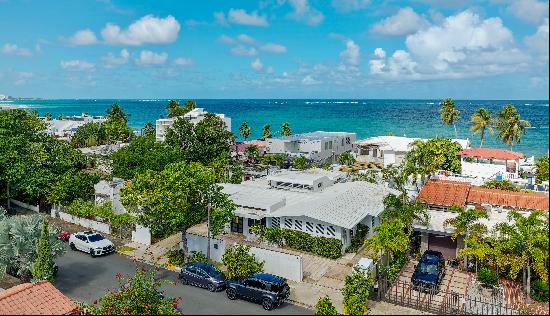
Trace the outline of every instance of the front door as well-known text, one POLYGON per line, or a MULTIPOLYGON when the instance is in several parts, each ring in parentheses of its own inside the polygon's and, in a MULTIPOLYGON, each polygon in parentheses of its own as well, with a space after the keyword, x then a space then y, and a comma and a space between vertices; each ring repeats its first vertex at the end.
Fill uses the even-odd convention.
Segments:
POLYGON ((243 224, 244 222, 242 217, 236 217, 232 220, 231 225, 231 232, 243 233, 243 224))

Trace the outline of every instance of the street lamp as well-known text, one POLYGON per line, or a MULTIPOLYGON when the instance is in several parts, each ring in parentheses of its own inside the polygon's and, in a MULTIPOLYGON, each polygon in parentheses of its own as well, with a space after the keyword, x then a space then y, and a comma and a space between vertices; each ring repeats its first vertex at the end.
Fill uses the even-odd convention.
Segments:
POLYGON ((210 231, 211 219, 211 205, 209 193, 213 185, 211 185, 206 189, 206 193, 201 192, 200 191, 201 200, 204 200, 204 195, 206 194, 207 196, 207 255, 207 259, 210 260, 210 255, 211 241, 210 243, 211 235, 210 231))

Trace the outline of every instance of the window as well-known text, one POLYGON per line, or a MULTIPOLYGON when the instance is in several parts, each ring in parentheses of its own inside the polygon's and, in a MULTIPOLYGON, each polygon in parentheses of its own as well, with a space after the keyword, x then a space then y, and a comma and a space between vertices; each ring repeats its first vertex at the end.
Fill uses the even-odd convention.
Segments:
POLYGON ((333 147, 333 143, 331 140, 329 143, 329 149, 332 149, 333 147))
POLYGON ((87 241, 86 237, 81 235, 77 235, 76 237, 80 240, 85 241, 87 241))
POLYGON ((89 241, 92 242, 100 241, 104 239, 105 238, 101 235, 99 234, 96 234, 88 236, 89 241))
POLYGON ((279 227, 280 225, 280 219, 276 217, 273 217, 271 221, 271 226, 274 227, 279 227))
POLYGON ((294 224, 295 229, 300 230, 302 230, 302 221, 298 220, 295 220, 294 224))
POLYGON ((313 232, 313 224, 309 222, 306 222, 306 230, 309 232, 313 232))
POLYGON ((332 226, 328 226, 327 229, 327 234, 333 236, 335 236, 335 228, 332 226))
POLYGON ((320 234, 324 234, 324 226, 321 224, 317 224, 316 227, 316 233, 320 234))
POLYGON ((371 218, 371 225, 370 229, 372 230, 375 226, 375 218, 373 215, 371 218))
POLYGON ((285 218, 284 223, 285 223, 285 227, 289 229, 292 227, 292 219, 288 218, 285 218))
POLYGON ((341 144, 341 146, 344 146, 344 139, 342 139, 341 144))
POLYGON ((196 267, 192 266, 187 266, 186 270, 191 273, 195 273, 193 274, 197 273, 197 271, 196 267))
POLYGON ((260 289, 264 289, 266 288, 264 284, 260 281, 252 279, 248 279, 250 280, 246 280, 245 283, 246 286, 255 288, 260 289))
POLYGON ((346 144, 350 144, 351 143, 350 138, 351 137, 346 137, 346 144))

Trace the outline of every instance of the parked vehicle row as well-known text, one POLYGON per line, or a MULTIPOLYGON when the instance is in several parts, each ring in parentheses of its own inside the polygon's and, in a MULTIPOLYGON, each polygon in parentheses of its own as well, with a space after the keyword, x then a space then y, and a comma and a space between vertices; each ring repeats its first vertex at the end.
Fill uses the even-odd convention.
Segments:
POLYGON ((242 298, 261 304, 265 310, 271 310, 281 305, 290 296, 290 289, 285 278, 265 273, 258 273, 243 279, 235 280, 227 280, 223 273, 211 264, 199 262, 190 262, 183 266, 179 276, 183 284, 188 284, 205 288, 212 292, 225 289, 227 297, 231 300, 242 298))

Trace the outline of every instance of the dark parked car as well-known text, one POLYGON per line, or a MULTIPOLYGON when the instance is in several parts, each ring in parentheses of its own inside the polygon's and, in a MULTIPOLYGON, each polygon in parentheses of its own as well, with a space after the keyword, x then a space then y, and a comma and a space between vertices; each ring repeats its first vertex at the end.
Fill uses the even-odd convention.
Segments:
POLYGON ((425 291, 432 290, 438 291, 439 285, 445 274, 445 260, 441 252, 430 250, 426 250, 415 267, 415 270, 411 278, 414 288, 425 291))
POLYGON ((226 280, 224 275, 217 268, 210 264, 201 262, 191 262, 184 265, 180 273, 179 277, 184 284, 189 284, 205 288, 212 292, 216 291, 221 290, 225 287, 226 280))
POLYGON ((226 294, 229 299, 233 300, 239 297, 242 297, 255 302, 261 302, 262 306, 265 310, 271 310, 281 305, 289 297, 290 289, 285 278, 269 274, 262 273, 258 273, 240 280, 231 280, 227 281, 227 285, 226 294))

